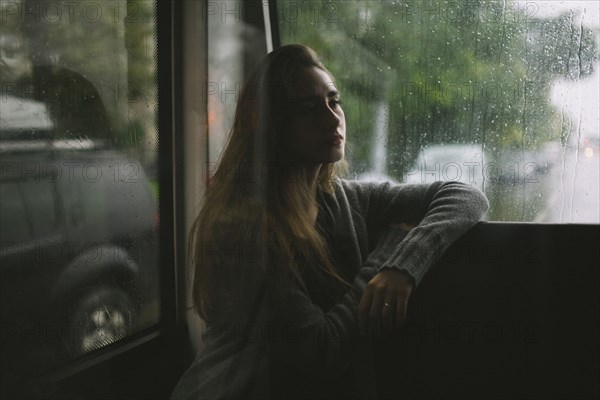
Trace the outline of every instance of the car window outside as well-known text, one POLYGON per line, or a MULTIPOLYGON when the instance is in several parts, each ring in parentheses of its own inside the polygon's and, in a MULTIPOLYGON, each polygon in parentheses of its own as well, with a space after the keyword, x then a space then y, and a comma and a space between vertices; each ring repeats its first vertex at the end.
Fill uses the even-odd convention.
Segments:
POLYGON ((347 154, 353 178, 384 179, 412 183, 440 180, 458 180, 474 185, 487 193, 491 207, 485 218, 491 221, 522 221, 564 223, 600 223, 598 138, 599 134, 599 4, 594 1, 476 1, 313 1, 277 0, 277 16, 281 44, 302 43, 313 47, 336 78, 346 115, 349 139, 347 154))
POLYGON ((0 0, 0 83, 0 190, 2 199, 0 237, 0 329, 2 386, 19 385, 35 374, 42 373, 156 325, 160 320, 158 261, 160 243, 158 235, 158 158, 155 0, 51 2, 34 0, 0 0))

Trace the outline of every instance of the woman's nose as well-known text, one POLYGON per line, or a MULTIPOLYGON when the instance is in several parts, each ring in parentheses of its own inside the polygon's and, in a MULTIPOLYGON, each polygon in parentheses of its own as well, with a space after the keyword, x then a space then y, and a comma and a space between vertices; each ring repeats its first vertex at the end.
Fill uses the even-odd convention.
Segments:
POLYGON ((342 120, 340 115, 337 114, 335 110, 331 108, 328 104, 325 108, 323 117, 329 129, 330 128, 336 128, 340 125, 342 120))

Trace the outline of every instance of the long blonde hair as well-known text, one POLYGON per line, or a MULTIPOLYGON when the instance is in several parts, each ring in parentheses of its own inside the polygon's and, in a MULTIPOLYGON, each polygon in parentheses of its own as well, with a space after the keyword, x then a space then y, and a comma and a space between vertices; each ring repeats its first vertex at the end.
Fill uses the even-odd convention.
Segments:
MULTIPOLYGON (((286 121, 290 114, 289 94, 293 91, 294 79, 297 73, 304 68, 317 67, 333 78, 312 49, 301 45, 287 45, 276 50, 266 56, 246 83, 238 101, 233 127, 216 171, 210 180, 202 207, 192 227, 190 239, 190 251, 195 267, 193 294, 195 309, 204 320, 211 320, 211 305, 219 290, 219 263, 206 256, 206 243, 255 243, 263 250, 267 248, 267 243, 276 244, 276 252, 262 251, 259 265, 265 269, 266 276, 278 285, 290 283, 286 280, 299 272, 295 257, 299 255, 315 261, 315 265, 343 285, 349 285, 338 273, 322 236, 303 212, 310 206, 316 206, 316 199, 301 168, 288 163, 283 144, 286 131, 286 121)), ((317 184, 327 193, 333 194, 333 181, 338 174, 347 172, 347 162, 343 159, 335 163, 321 164, 318 174, 317 184)))

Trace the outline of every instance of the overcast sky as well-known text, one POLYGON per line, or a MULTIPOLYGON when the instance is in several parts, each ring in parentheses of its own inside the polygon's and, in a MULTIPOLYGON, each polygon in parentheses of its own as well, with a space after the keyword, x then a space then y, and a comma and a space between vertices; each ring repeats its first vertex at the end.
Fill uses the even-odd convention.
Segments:
MULTIPOLYGON (((551 96, 553 102, 569 112, 576 121, 581 121, 581 135, 600 136, 600 62, 596 62, 595 73, 590 77, 578 82, 559 80, 554 86, 551 96)), ((583 19, 584 26, 596 27, 597 42, 600 43, 600 1, 596 0, 588 1, 555 1, 540 1, 534 2, 539 7, 536 16, 542 17, 555 16, 566 10, 572 10, 578 23, 583 19)))

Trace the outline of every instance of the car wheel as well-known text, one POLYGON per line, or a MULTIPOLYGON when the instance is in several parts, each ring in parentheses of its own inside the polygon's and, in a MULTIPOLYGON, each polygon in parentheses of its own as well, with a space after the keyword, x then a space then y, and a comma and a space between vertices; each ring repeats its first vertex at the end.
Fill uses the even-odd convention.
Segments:
POLYGON ((121 289, 107 286, 101 286, 87 291, 72 303, 67 319, 72 333, 65 338, 65 346, 68 353, 71 357, 83 354, 107 345, 120 339, 132 332, 135 327, 138 311, 130 296, 121 289))

